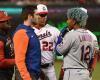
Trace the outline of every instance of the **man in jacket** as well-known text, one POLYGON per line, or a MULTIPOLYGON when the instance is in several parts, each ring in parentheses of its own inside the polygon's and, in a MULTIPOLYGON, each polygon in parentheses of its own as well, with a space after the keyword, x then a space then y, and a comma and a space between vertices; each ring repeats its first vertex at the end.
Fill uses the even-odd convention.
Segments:
POLYGON ((23 22, 23 23, 18 25, 16 28, 16 30, 13 38, 14 46, 15 56, 16 68, 15 72, 16 70, 16 80, 38 80, 40 72, 41 56, 40 44, 38 39, 35 33, 33 28, 31 26, 32 21, 34 18, 34 10, 36 9, 35 6, 27 6, 23 8, 21 16, 22 16, 23 22))
POLYGON ((7 15, 7 13, 3 11, 0 11, 0 80, 11 80, 13 75, 14 69, 15 59, 14 61, 14 56, 12 43, 11 36, 9 36, 9 30, 8 32, 9 28, 9 27, 7 23, 12 17, 7 15))

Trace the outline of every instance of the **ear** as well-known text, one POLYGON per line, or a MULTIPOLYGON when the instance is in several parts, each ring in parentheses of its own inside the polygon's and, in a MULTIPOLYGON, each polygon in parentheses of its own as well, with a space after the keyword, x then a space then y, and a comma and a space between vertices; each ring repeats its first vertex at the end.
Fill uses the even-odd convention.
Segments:
POLYGON ((28 17, 28 19, 33 18, 33 16, 29 14, 28 17))
POLYGON ((76 24, 76 20, 74 19, 72 19, 73 24, 76 24))

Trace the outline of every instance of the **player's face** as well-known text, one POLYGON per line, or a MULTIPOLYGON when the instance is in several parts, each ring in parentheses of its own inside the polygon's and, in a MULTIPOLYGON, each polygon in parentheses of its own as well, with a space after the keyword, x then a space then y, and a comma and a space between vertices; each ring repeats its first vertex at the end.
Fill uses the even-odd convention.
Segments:
POLYGON ((5 30, 9 28, 9 26, 8 21, 1 21, 0 24, 0 29, 4 29, 5 30))
POLYGON ((47 14, 36 14, 34 15, 34 19, 36 23, 36 24, 40 25, 42 27, 46 24, 47 18, 47 14))
POLYGON ((67 23, 69 24, 69 28, 71 31, 74 27, 75 23, 76 23, 74 19, 70 18, 68 18, 67 23))

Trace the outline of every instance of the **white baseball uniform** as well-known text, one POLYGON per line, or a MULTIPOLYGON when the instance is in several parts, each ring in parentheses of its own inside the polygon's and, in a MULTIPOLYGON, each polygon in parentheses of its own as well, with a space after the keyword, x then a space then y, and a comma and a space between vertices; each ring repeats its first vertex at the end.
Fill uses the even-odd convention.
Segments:
POLYGON ((88 68, 89 62, 90 60, 93 56, 94 48, 93 39, 91 35, 89 34, 87 30, 83 29, 77 29, 73 31, 71 31, 64 36, 62 43, 58 44, 56 48, 58 52, 64 55, 64 63, 63 68, 65 69, 64 74, 64 79, 62 80, 90 80, 88 68))
POLYGON ((56 77, 54 66, 52 63, 54 63, 55 54, 55 50, 53 49, 55 49, 55 45, 57 41, 57 37, 59 36, 60 32, 57 28, 52 26, 48 24, 45 25, 45 26, 40 29, 34 28, 35 29, 35 33, 36 33, 40 41, 41 47, 41 53, 42 53, 41 57, 42 55, 41 60, 41 65, 44 65, 50 63, 48 64, 52 64, 50 65, 46 68, 42 68, 42 70, 49 79, 50 80, 57 80, 56 77))

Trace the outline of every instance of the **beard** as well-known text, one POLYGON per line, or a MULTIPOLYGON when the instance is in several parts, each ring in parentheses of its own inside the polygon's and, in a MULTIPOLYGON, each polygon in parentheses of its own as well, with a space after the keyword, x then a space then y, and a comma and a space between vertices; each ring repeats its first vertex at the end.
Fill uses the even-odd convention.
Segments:
POLYGON ((34 23, 34 25, 38 24, 38 20, 37 20, 33 18, 31 21, 33 25, 34 23))

